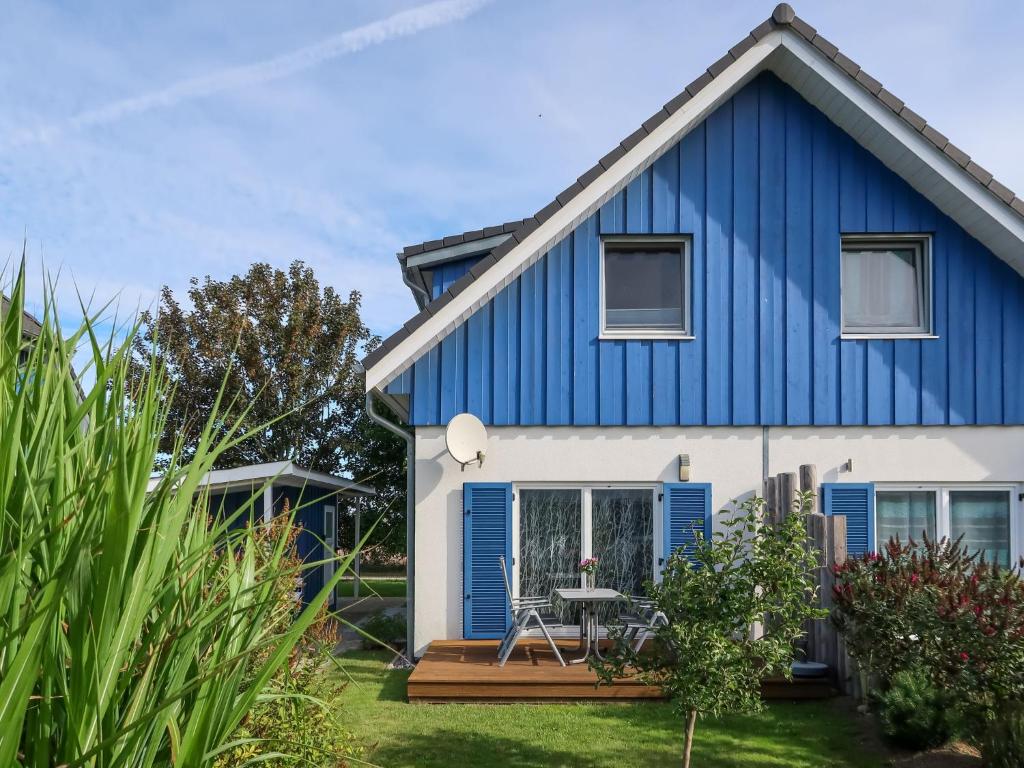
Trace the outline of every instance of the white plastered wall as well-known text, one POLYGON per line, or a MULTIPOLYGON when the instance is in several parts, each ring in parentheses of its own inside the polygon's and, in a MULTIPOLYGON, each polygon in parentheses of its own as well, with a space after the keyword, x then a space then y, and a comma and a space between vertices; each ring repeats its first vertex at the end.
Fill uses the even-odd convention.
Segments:
MULTIPOLYGON (((715 510, 760 491, 766 457, 770 474, 797 470, 800 464, 816 464, 820 482, 982 482, 1017 483, 1024 480, 1024 427, 770 427, 695 427, 691 428, 581 427, 490 427, 485 466, 461 469, 446 453, 443 427, 416 428, 416 553, 415 652, 420 656, 431 640, 462 637, 462 487, 464 482, 563 483, 629 483, 678 481, 678 454, 690 454, 692 482, 711 483, 715 510), (852 471, 839 470, 852 459, 852 471)), ((1015 551, 1021 552, 1020 506, 1015 498, 1015 551)))

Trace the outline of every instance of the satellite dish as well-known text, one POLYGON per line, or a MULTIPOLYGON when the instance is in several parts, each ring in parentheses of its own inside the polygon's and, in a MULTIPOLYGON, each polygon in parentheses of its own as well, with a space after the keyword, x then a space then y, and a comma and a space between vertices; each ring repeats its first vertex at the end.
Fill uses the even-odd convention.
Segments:
POLYGON ((487 441, 487 435, 485 427, 477 417, 468 413, 462 413, 453 417, 448 424, 445 437, 447 450, 454 460, 459 463, 464 471, 467 464, 475 463, 479 466, 483 465, 487 441))

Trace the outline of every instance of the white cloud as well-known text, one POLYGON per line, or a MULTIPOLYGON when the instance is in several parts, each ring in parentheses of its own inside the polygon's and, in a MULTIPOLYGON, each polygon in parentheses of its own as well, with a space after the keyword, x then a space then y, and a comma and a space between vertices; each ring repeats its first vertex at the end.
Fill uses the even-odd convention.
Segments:
POLYGON ((116 122, 126 117, 156 109, 172 107, 182 102, 285 78, 342 56, 349 55, 379 44, 465 19, 487 4, 491 0, 439 0, 408 9, 330 37, 308 46, 262 61, 226 69, 180 81, 164 88, 110 103, 75 115, 65 123, 41 127, 15 137, 13 145, 52 140, 64 130, 79 129, 116 122))

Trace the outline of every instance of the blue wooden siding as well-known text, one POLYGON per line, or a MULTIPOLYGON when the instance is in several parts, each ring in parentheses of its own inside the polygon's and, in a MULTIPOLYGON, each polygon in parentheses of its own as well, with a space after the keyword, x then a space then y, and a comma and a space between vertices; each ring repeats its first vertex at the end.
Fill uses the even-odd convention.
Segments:
MULTIPOLYGON (((324 516, 324 506, 333 505, 337 513, 343 498, 329 489, 316 486, 308 485, 302 488, 277 485, 274 489, 274 515, 279 514, 283 511, 285 498, 291 510, 299 509, 295 514, 295 523, 303 528, 296 539, 296 548, 299 556, 304 562, 313 563, 325 559, 327 552, 322 542, 326 534, 324 516)), ((303 583, 303 601, 308 603, 324 587, 324 570, 323 566, 305 568, 302 573, 303 583)))
POLYGON ((410 394, 413 425, 445 424, 454 414, 467 409, 488 424, 659 425, 779 425, 1024 424, 1024 280, 773 75, 763 75, 745 87, 433 349, 423 354, 388 391, 410 394), (934 340, 840 340, 840 233, 925 232, 933 234, 934 340), (651 233, 690 234, 693 248, 693 341, 599 340, 599 239, 602 234, 651 233))
POLYGON ((431 287, 431 298, 436 299, 443 293, 455 282, 472 268, 480 260, 480 255, 442 263, 429 270, 432 276, 431 287))

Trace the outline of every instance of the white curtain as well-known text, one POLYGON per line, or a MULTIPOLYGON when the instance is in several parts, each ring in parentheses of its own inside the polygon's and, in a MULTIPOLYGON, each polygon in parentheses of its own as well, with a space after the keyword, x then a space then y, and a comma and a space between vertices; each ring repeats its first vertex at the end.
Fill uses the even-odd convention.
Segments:
POLYGON ((918 543, 923 543, 923 533, 934 541, 936 530, 936 512, 935 493, 931 491, 879 491, 876 495, 876 534, 877 546, 880 551, 892 538, 898 537, 904 545, 911 539, 918 543))
POLYGON ((1009 494, 1004 491, 951 491, 949 495, 950 503, 950 530, 952 540, 963 535, 963 543, 972 551, 983 551, 987 560, 1006 566, 1010 564, 1009 550, 1010 544, 1010 509, 1009 494))
POLYGON ((893 328, 916 328, 922 325, 917 252, 913 249, 894 250, 844 250, 842 257, 842 296, 844 327, 848 329, 893 328))

